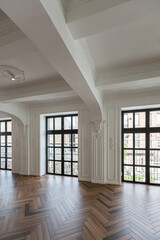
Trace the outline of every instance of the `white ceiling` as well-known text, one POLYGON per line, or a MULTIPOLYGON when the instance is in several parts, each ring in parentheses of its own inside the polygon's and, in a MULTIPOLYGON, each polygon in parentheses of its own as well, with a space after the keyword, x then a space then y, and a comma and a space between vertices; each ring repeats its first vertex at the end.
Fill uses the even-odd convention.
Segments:
MULTIPOLYGON (((12 95, 9 91, 18 91, 13 94, 14 95, 10 100, 10 97, 8 101, 21 102, 47 101, 57 100, 62 98, 62 91, 63 93, 63 99, 72 98, 78 96, 75 93, 68 85, 54 68, 50 64, 41 53, 26 36, 1 9, 0 12, 0 65, 8 65, 13 66, 24 71, 25 77, 25 81, 21 82, 8 80, 4 79, 0 74, 0 92, 5 92, 5 97, 7 94, 12 95), (30 90, 30 88, 35 89, 35 97, 33 93, 31 97, 29 94, 23 98, 20 93, 22 93, 26 87, 30 90), (53 89, 52 95, 49 90, 53 87, 53 82, 55 82, 55 86, 59 87, 59 91, 53 89), (47 94, 46 90, 43 94, 43 90, 45 82, 47 84, 48 94, 47 94), (42 90, 36 93, 35 83, 38 89, 42 88, 42 90), (57 79, 61 83, 57 85, 57 79), (64 92, 64 88, 67 90, 64 92)), ((7 101, 4 96, 4 102, 7 101)), ((3 99, 0 100, 3 101, 3 99)))
POLYGON ((159 16, 154 16, 151 18, 138 22, 136 22, 113 29, 88 37, 87 40, 94 62, 98 72, 110 70, 114 70, 118 69, 125 68, 141 64, 145 64, 156 60, 160 60, 160 34, 159 29, 160 17, 160 13, 159 16))
MULTIPOLYGON (((31 83, 37 80, 48 80, 48 78, 56 79, 56 77, 60 77, 56 70, 51 66, 43 56, 32 43, 14 23, 0 10, 0 53, 1 51, 0 58, 0 65, 10 65, 18 68, 24 71, 25 75, 25 83, 31 83)), ((0 78, 0 89, 20 84, 15 81, 6 81, 6 79, 0 78)))
POLYGON ((66 11, 72 10, 76 8, 86 4, 95 0, 62 0, 62 3, 66 11))
MULTIPOLYGON (((75 97, 76 95, 64 80, 65 79, 77 93, 84 83, 80 82, 80 77, 84 77, 87 88, 85 86, 85 92, 82 98, 87 96, 88 87, 94 90, 86 101, 92 101, 96 94, 99 98, 101 92, 105 91, 107 93, 116 91, 122 91, 152 88, 160 88, 160 70, 159 66, 160 62, 160 35, 159 31, 160 15, 160 0, 66 0, 57 3, 53 1, 43 2, 43 4, 38 1, 26 3, 24 0, 20 3, 16 1, 22 9, 18 10, 7 0, 9 6, 14 7, 14 12, 4 4, 1 5, 6 9, 13 21, 0 11, 0 64, 10 65, 19 68, 25 72, 26 79, 23 84, 0 79, 0 92, 3 90, 18 89, 17 86, 22 87, 35 85, 39 86, 46 82, 47 86, 49 82, 60 80, 62 85, 69 91, 65 96, 75 97), (30 10, 32 4, 32 13, 25 14, 24 10, 26 5, 30 10), (41 29, 36 30, 35 26, 39 28, 38 21, 41 21, 41 29), (54 6, 58 7, 65 12, 56 11, 54 6), (35 21, 35 25, 30 27, 28 23, 35 21), (87 79, 88 76, 92 78, 89 83, 87 79), (52 12, 49 8, 49 4, 53 7, 52 12), (12 22, 16 22, 17 26, 12 22)), ((47 98, 45 91, 44 98, 48 101, 52 95, 52 99, 60 99, 61 91, 59 87, 59 92, 54 98, 50 91, 47 98)), ((29 99, 35 99, 32 94, 29 99)), ((38 102, 41 97, 37 95, 38 102)), ((24 99, 22 95, 18 99, 24 99)))
POLYGON ((4 21, 4 20, 8 19, 8 17, 0 8, 0 22, 4 21))
MULTIPOLYGON (((23 70, 25 74, 25 80, 23 83, 25 84, 30 82, 32 84, 33 82, 41 80, 46 81, 49 79, 53 81, 59 77, 60 78, 59 74, 52 68, 42 56, 40 52, 36 51, 33 51, 29 52, 24 55, 19 55, 14 57, 10 59, 4 60, 2 61, 0 56, 0 64, 13 66, 23 70)), ((0 88, 7 87, 16 86, 20 84, 22 85, 23 84, 15 81, 6 81, 6 79, 1 79, 0 84, 0 88)), ((13 47, 14 49, 14 45, 13 43, 13 47)))
MULTIPOLYGON (((69 29, 74 39, 78 41, 82 39, 86 41, 91 56, 96 69, 97 75, 96 84, 99 90, 103 91, 103 86, 107 84, 112 79, 107 77, 110 75, 115 75, 114 70, 117 76, 120 72, 124 71, 124 76, 127 71, 129 80, 129 73, 136 72, 135 68, 137 67, 139 72, 140 65, 144 74, 144 69, 147 71, 146 63, 151 65, 150 69, 154 68, 153 65, 160 61, 160 33, 159 29, 160 17, 160 0, 101 0, 98 1, 94 0, 90 1, 76 0, 73 4, 73 0, 63 0, 63 5, 65 6, 67 23, 69 29), (104 76, 102 81, 102 76, 104 76)), ((116 81, 119 85, 112 84, 105 86, 105 92, 134 90, 146 88, 152 88, 152 86, 160 88, 160 81, 151 79, 153 83, 149 84, 149 80, 144 81, 147 77, 138 80, 144 80, 143 85, 136 81, 132 81, 132 87, 130 84, 120 84, 123 82, 122 77, 120 82, 116 81)), ((159 72, 157 72, 157 75, 153 77, 160 77, 159 72)), ((112 82, 114 83, 115 79, 113 77, 112 82)), ((148 80, 152 76, 148 75, 148 80)), ((132 76, 132 80, 133 80, 134 76, 132 76)))
POLYGON ((160 60, 160 43, 159 45, 160 37, 159 29, 160 15, 160 0, 119 0, 121 1, 113 0, 101 0, 97 1, 93 0, 92 1, 86 0, 76 0, 73 5, 73 0, 63 0, 63 4, 71 8, 72 7, 74 11, 67 12, 68 26, 72 34, 75 39, 85 38, 86 39, 97 70, 99 72, 124 68, 141 64, 145 64, 154 60, 160 60), (79 19, 74 16, 74 13, 78 13, 79 19), (92 8, 92 15, 91 11, 92 8))

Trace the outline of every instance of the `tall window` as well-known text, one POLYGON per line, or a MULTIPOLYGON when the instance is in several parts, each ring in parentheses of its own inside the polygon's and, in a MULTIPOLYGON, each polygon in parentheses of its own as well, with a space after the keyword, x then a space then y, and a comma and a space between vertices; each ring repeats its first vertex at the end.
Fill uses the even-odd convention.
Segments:
POLYGON ((49 116, 46 119, 46 132, 47 136, 46 140, 47 146, 47 155, 46 153, 47 163, 46 165, 47 169, 47 173, 52 174, 61 175, 78 176, 78 115, 76 114, 71 114, 73 115, 49 116))
POLYGON ((12 168, 12 124, 11 120, 0 120, 0 169, 11 170, 12 168))
POLYGON ((146 110, 138 110, 128 111, 122 112, 122 121, 123 123, 122 132, 122 181, 137 182, 152 184, 160 184, 160 109, 148 109, 146 110), (130 123, 126 126, 126 118, 130 119, 130 123))

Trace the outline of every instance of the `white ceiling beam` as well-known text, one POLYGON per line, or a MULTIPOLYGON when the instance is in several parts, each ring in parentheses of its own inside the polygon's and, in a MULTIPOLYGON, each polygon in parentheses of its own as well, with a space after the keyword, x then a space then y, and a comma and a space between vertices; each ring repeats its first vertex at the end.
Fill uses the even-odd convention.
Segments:
POLYGON ((130 87, 137 89, 141 86, 145 88, 147 84, 148 89, 150 87, 160 86, 160 62, 154 62, 156 63, 141 65, 137 66, 120 70, 113 71, 109 71, 104 73, 99 74, 97 77, 96 84, 96 88, 101 91, 103 92, 118 89, 116 90, 124 89, 130 87))
POLYGON ((66 13, 67 17, 66 16, 67 25, 72 35, 75 40, 88 37, 94 35, 98 33, 103 32, 129 24, 135 22, 140 21, 146 18, 150 18, 151 16, 155 16, 155 14, 159 14, 160 4, 160 0, 154 0, 154 5, 151 0, 138 0, 120 1, 112 0, 112 6, 109 0, 110 5, 107 5, 108 1, 104 0, 95 1, 91 2, 78 8, 71 10, 66 13), (95 10, 97 6, 97 11, 95 10), (98 4, 100 5, 98 8, 98 4))
POLYGON ((9 102, 14 100, 16 102, 20 102, 23 98, 23 101, 27 101, 35 99, 40 99, 41 97, 41 100, 48 98, 49 99, 53 99, 62 96, 66 96, 70 97, 77 96, 77 95, 72 89, 64 80, 56 78, 56 80, 54 79, 48 79, 50 80, 45 79, 31 84, 29 83, 24 83, 20 85, 16 85, 16 81, 14 87, 7 88, 0 91, 0 102, 9 102))
POLYGON ((80 1, 71 0, 66 2, 71 4, 69 6, 69 7, 63 4, 66 12, 66 19, 68 23, 79 19, 84 18, 97 13, 99 12, 106 11, 106 10, 130 1, 133 1, 131 0, 97 0, 86 0, 84 4, 83 1, 79 0, 80 1), (81 1, 81 6, 80 4, 81 1))
POLYGON ((96 89, 94 85, 93 73, 85 55, 82 50, 81 45, 74 41, 67 27, 65 20, 62 6, 61 1, 57 0, 16 0, 12 1, 8 0, 0 0, 0 7, 12 20, 26 35, 35 45, 39 49, 49 62, 57 71, 67 82, 83 100, 89 107, 93 109, 92 113, 96 113, 94 118, 101 119, 102 98, 96 89))

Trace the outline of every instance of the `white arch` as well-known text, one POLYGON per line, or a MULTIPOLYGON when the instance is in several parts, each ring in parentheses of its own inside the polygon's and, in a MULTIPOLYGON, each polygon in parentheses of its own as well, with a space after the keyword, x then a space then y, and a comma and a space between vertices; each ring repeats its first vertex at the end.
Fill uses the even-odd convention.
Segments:
POLYGON ((23 104, 18 104, 20 103, 14 104, 15 103, 11 104, 6 104, 0 103, 0 112, 2 112, 2 113, 10 115, 11 117, 15 116, 13 117, 17 117, 17 119, 18 119, 25 125, 27 125, 27 107, 23 104))
POLYGON ((26 130, 27 123, 26 120, 26 113, 22 108, 11 105, 13 104, 8 104, 7 109, 5 103, 2 111, 1 105, 0 106, 0 118, 11 118, 12 120, 12 172, 15 173, 26 175, 30 174, 29 173, 29 168, 27 159, 28 155, 27 153, 28 149, 26 143, 27 145, 27 139, 28 133, 26 130))

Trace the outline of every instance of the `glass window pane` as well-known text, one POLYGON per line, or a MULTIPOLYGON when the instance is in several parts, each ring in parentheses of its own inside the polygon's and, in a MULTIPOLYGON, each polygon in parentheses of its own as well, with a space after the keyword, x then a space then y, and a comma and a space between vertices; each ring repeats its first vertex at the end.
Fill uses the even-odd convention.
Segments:
POLYGON ((73 163, 72 167, 73 165, 73 174, 74 176, 78 176, 78 163, 73 163))
POLYGON ((146 163, 146 154, 145 150, 136 150, 135 153, 135 164, 138 165, 145 165, 146 163))
POLYGON ((53 134, 49 134, 48 137, 47 146, 53 147, 54 145, 54 141, 53 134))
POLYGON ((150 114, 150 127, 160 127, 160 111, 151 111, 150 114))
POLYGON ((1 146, 5 146, 5 136, 1 136, 1 146))
POLYGON ((5 152, 6 154, 5 150, 5 147, 1 147, 1 156, 2 158, 5 157, 5 152))
POLYGON ((1 127, 1 132, 5 132, 5 122, 2 122, 0 123, 1 127))
POLYGON ((125 133, 124 136, 124 148, 133 148, 133 134, 131 133, 125 133))
POLYGON ((73 156, 71 157, 73 157, 73 161, 78 161, 78 148, 73 148, 72 151, 73 156))
POLYGON ((71 117, 64 117, 64 129, 66 130, 67 129, 71 129, 71 117))
POLYGON ((55 160, 62 160, 62 157, 61 148, 55 148, 55 160))
POLYGON ((125 148, 124 153, 124 164, 133 164, 133 150, 126 150, 125 148))
POLYGON ((151 149, 155 148, 159 148, 160 150, 160 141, 158 137, 157 139, 157 133, 151 133, 150 136, 150 147, 151 149))
POLYGON ((7 146, 11 146, 12 144, 12 136, 7 136, 7 146))
POLYGON ((160 168, 150 168, 150 183, 153 183, 160 184, 160 168))
POLYGON ((48 118, 47 121, 47 130, 53 130, 53 125, 54 119, 52 118, 48 118))
POLYGON ((65 162, 64 165, 64 174, 67 175, 71 175, 71 163, 67 162, 65 162))
POLYGON ((61 128, 61 117, 57 117, 56 119, 55 117, 55 130, 61 130, 62 126, 61 128))
POLYGON ((131 166, 124 166, 124 180, 131 181, 133 181, 133 167, 131 166))
POLYGON ((135 128, 142 128, 146 126, 146 113, 144 112, 136 112, 135 115, 135 128))
POLYGON ((78 147, 78 134, 72 134, 72 147, 78 147))
POLYGON ((56 147, 60 147, 62 143, 61 134, 55 134, 55 145, 56 147))
POLYGON ((124 122, 123 125, 124 123, 124 128, 133 128, 133 113, 125 113, 124 116, 124 122))
POLYGON ((138 134, 135 134, 135 148, 145 148, 146 144, 146 140, 145 137, 146 139, 146 134, 144 133, 139 133, 141 134, 136 135, 138 134))
POLYGON ((146 180, 146 176, 145 178, 146 173, 145 175, 146 169, 145 167, 135 167, 135 181, 138 182, 145 182, 146 180))
POLYGON ((52 148, 48 148, 48 159, 50 160, 54 160, 54 149, 52 148))
POLYGON ((54 162, 52 161, 48 161, 48 173, 54 173, 54 162))
POLYGON ((71 148, 64 148, 64 161, 71 161, 71 148))
POLYGON ((150 151, 150 165, 153 166, 160 166, 160 151, 156 150, 158 151, 152 151, 154 150, 150 151))
POLYGON ((64 146, 67 147, 71 147, 71 134, 64 134, 64 146))
POLYGON ((60 161, 56 161, 55 164, 55 173, 57 174, 61 174, 61 162, 60 161))
POLYGON ((12 169, 12 159, 7 159, 7 169, 12 169))
POLYGON ((12 130, 12 121, 8 121, 7 124, 7 132, 11 132, 12 130))
POLYGON ((78 116, 73 116, 72 119, 72 128, 74 129, 78 129, 78 116))
POLYGON ((12 147, 7 147, 7 157, 11 158, 12 156, 12 147))
POLYGON ((4 170, 5 166, 5 159, 3 158, 1 158, 1 168, 3 168, 4 170))

